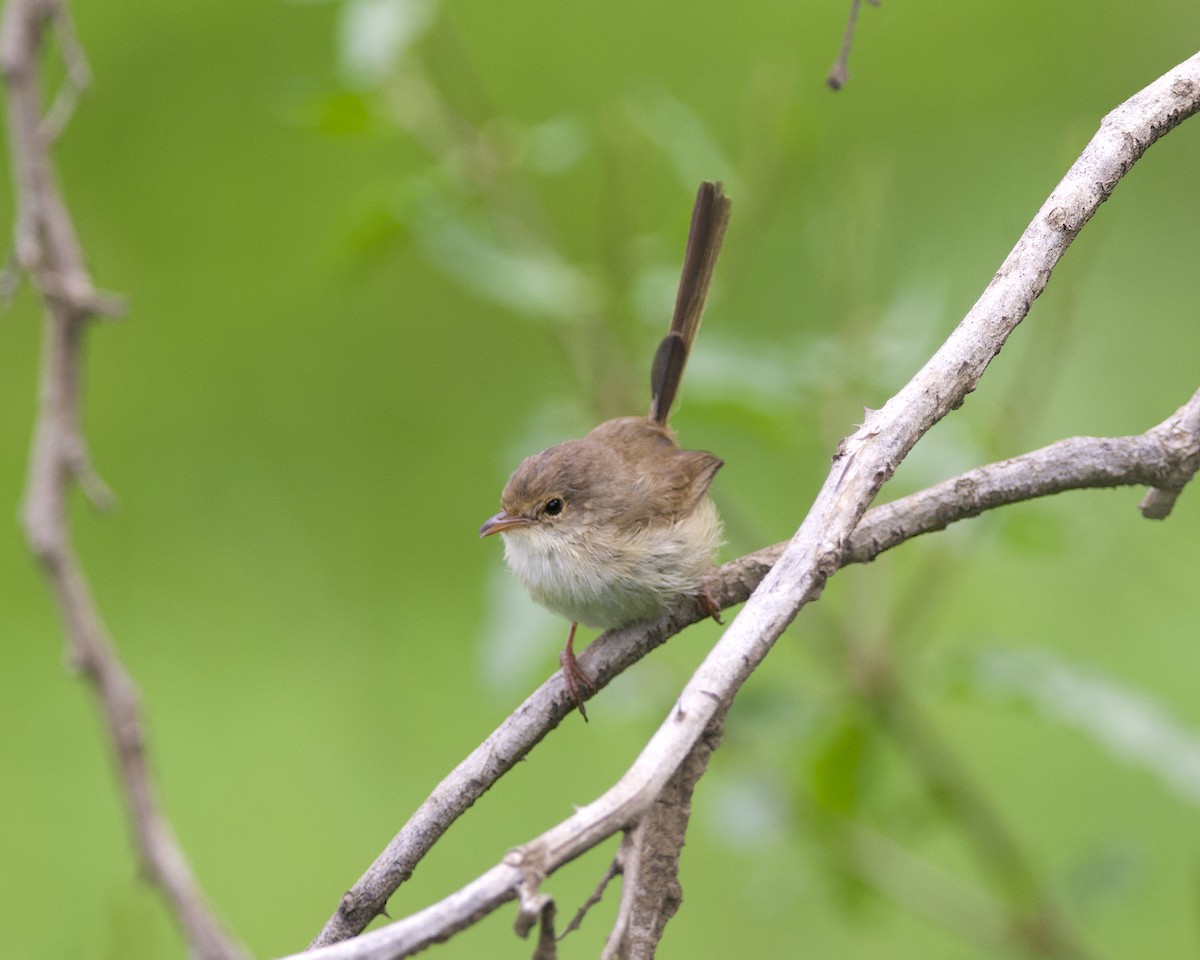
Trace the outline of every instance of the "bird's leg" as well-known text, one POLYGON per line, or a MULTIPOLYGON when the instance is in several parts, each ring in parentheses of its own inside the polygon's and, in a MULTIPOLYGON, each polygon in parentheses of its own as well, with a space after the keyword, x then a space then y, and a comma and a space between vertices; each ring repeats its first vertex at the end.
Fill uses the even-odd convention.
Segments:
POLYGON ((577 625, 574 621, 571 625, 566 645, 559 658, 562 671, 568 690, 580 713, 584 720, 588 720, 581 691, 586 690, 588 694, 595 694, 595 688, 592 682, 586 677, 578 663, 573 650, 573 643, 577 625))
POLYGON ((720 614, 720 607, 706 585, 702 585, 696 597, 699 608, 706 617, 710 617, 719 624, 723 624, 720 614))

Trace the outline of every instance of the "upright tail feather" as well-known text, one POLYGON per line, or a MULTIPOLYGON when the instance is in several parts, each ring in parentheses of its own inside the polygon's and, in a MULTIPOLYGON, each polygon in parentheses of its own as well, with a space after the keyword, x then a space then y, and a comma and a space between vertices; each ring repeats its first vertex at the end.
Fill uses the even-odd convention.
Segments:
POLYGON ((693 211, 676 303, 669 331, 660 344, 655 356, 651 373, 652 400, 650 418, 665 425, 677 392, 691 347, 700 324, 710 283, 729 219, 731 202, 724 194, 720 183, 705 181, 699 187, 693 211))

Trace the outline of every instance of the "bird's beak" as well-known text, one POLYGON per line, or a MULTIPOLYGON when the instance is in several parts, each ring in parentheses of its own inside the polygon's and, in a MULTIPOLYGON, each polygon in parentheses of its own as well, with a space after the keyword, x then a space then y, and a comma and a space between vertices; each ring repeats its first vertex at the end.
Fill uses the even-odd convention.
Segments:
POLYGON ((502 511, 484 522, 479 531, 480 538, 486 537, 496 533, 500 533, 513 528, 528 526, 530 522, 528 518, 517 516, 512 516, 502 511))

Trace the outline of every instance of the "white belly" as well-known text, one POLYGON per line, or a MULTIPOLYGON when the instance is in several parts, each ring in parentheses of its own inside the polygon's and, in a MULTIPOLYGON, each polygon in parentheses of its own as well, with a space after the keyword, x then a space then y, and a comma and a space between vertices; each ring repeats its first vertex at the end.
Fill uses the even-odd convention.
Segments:
POLYGON ((506 563, 537 602, 574 622, 597 628, 607 628, 654 617, 667 605, 683 597, 696 594, 713 566, 715 551, 720 544, 721 524, 713 503, 706 497, 694 511, 671 526, 647 528, 630 537, 591 536, 579 538, 559 535, 559 531, 523 530, 504 533, 506 563))

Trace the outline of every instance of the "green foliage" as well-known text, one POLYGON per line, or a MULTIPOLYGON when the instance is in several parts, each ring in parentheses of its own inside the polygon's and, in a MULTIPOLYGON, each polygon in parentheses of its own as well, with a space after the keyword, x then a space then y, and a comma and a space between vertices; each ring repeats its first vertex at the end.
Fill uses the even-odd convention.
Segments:
MULTIPOLYGON (((734 218, 675 424, 685 445, 714 450, 728 462, 715 484, 733 555, 792 533, 840 438, 902 384, 964 313, 1105 112, 1193 51, 1200 13, 1171 3, 888 4, 863 9, 846 89, 824 88, 849 4, 442 3, 389 0, 250 5, 119 1, 75 10, 96 81, 58 149, 61 176, 99 285, 130 297, 129 320, 91 332, 86 420, 97 468, 121 498, 112 516, 75 511, 81 551, 107 622, 142 689, 165 804, 216 907, 259 957, 299 949, 439 778, 553 668, 562 634, 497 584, 498 545, 474 538, 517 458, 609 415, 643 410, 649 357, 668 317, 695 182, 724 178, 734 218)), ((1051 902, 1066 937, 1098 956, 1175 958, 1194 953, 1196 809, 1196 496, 1189 490, 1165 524, 1139 519, 1136 491, 1095 491, 1007 509, 840 574, 783 639, 736 706, 710 778, 701 783, 683 869, 685 901, 659 956, 706 957, 749 951, 757 958, 1066 955, 1042 908, 1051 902)), ((895 480, 898 493, 1071 434, 1133 434, 1161 420, 1195 390, 1199 120, 1155 146, 1075 243, 1031 315, 966 404, 923 442, 895 480)), ((62 668, 58 623, 16 533, 0 540, 0 897, 12 957, 183 957, 159 902, 140 885, 91 703, 62 668)), ((401 916, 451 891, 606 787, 626 768, 716 634, 710 625, 683 634, 596 700, 590 726, 568 721, 456 826, 389 907, 401 916)), ((0 325, 0 505, 19 503, 36 390, 38 305, 22 291, 0 325)), ((526 957, 504 914, 434 955, 526 957)), ((569 914, 603 871, 597 854, 547 884, 569 914)), ((611 905, 590 920, 563 956, 596 956, 611 905)))

